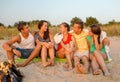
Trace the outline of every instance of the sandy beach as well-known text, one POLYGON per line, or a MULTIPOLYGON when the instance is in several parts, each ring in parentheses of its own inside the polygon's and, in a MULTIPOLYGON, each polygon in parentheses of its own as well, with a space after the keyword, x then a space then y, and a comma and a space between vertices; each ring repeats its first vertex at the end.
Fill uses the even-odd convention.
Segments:
MULTIPOLYGON (((109 39, 111 43, 110 47, 111 51, 112 62, 108 63, 107 62, 107 66, 111 74, 110 76, 103 76, 102 72, 100 75, 92 75, 91 71, 90 70, 89 74, 76 74, 74 71, 74 69, 70 71, 65 70, 63 67, 64 63, 55 63, 55 66, 43 68, 41 64, 41 62, 31 62, 28 66, 24 67, 20 67, 19 69, 24 73, 25 77, 23 80, 23 82, 120 82, 120 43, 119 45, 120 41, 120 37, 109 37, 109 39)), ((6 54, 4 50, 3 50, 1 46, 6 40, 0 40, 0 62, 6 60, 7 60, 6 54)))

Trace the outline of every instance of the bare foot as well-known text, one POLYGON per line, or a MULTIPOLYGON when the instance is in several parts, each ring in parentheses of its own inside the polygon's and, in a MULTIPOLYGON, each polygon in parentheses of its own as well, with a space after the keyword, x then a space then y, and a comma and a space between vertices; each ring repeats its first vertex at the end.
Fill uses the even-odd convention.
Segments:
POLYGON ((69 71, 73 69, 72 66, 69 66, 68 68, 68 72, 69 71))
POLYGON ((20 64, 16 64, 17 67, 24 67, 28 64, 22 63, 20 64))
POLYGON ((108 72, 104 72, 104 76, 109 76, 111 74, 108 72))
POLYGON ((50 59, 48 59, 48 61, 50 64, 50 66, 54 66, 54 60, 50 59))
POLYGON ((78 64, 78 67, 81 72, 81 73, 86 74, 88 73, 88 71, 82 64, 78 64))
POLYGON ((66 67, 68 71, 73 69, 72 65, 70 65, 67 63, 66 62, 63 66, 65 69, 66 67))
POLYGON ((79 70, 78 63, 75 67, 75 72, 79 74, 82 72, 79 70))
POLYGON ((48 62, 47 62, 42 64, 44 65, 42 66, 46 67, 50 65, 52 63, 48 62))
POLYGON ((63 65, 64 68, 68 68, 69 66, 67 63, 63 65))
POLYGON ((93 75, 99 75, 102 71, 99 69, 93 71, 93 75))

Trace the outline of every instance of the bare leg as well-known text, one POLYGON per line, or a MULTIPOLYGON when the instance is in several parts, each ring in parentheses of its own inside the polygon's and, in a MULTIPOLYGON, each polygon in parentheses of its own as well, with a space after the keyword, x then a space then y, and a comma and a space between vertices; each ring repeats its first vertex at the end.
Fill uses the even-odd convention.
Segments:
POLYGON ((35 49, 33 51, 29 57, 28 57, 26 61, 20 64, 17 64, 18 67, 23 67, 27 65, 32 59, 38 56, 40 51, 41 47, 40 45, 36 45, 35 49))
POLYGON ((71 47, 73 51, 71 53, 71 58, 74 62, 74 48, 75 46, 72 40, 69 45, 69 47, 71 47))
POLYGON ((105 76, 110 75, 110 74, 106 66, 103 58, 99 51, 95 51, 94 54, 95 58, 96 56, 97 61, 102 69, 104 73, 105 76))
POLYGON ((13 49, 13 53, 18 57, 21 57, 21 52, 15 49, 13 49))
POLYGON ((93 54, 90 54, 91 64, 91 65, 93 72, 94 75, 99 75, 101 73, 101 69, 100 71, 99 66, 96 59, 93 54))
POLYGON ((15 47, 11 45, 6 45, 6 44, 3 44, 2 47, 6 50, 7 56, 8 57, 8 60, 11 60, 12 61, 12 63, 15 63, 15 61, 14 61, 14 55, 18 56, 18 57, 21 57, 21 52, 15 49, 15 47), (14 48, 13 50, 12 48, 14 48), (12 49, 12 50, 11 50, 12 49))
POLYGON ((60 49, 57 53, 57 57, 60 58, 65 58, 65 49, 64 48, 60 49))
POLYGON ((21 53, 17 50, 15 49, 12 51, 7 51, 7 56, 9 61, 10 60, 14 63, 15 63, 14 58, 14 54, 19 57, 21 57, 21 53))
POLYGON ((50 49, 49 47, 49 51, 50 61, 49 61, 53 67, 54 63, 54 48, 52 46, 50 49))
POLYGON ((7 51, 7 56, 9 61, 10 60, 14 63, 15 63, 14 58, 14 53, 9 51, 7 51))
POLYGON ((70 53, 66 51, 65 50, 65 55, 67 59, 68 63, 68 69, 71 70, 72 69, 72 65, 70 53))
MULTIPOLYGON (((74 59, 73 54, 72 52, 70 55, 71 63, 73 61, 74 63, 74 59)), ((69 68, 69 66, 67 62, 64 66, 65 68, 69 68)))
POLYGON ((89 62, 87 57, 85 56, 83 56, 82 59, 83 65, 81 64, 78 65, 79 69, 81 72, 81 73, 85 74, 88 73, 89 66, 89 62))
POLYGON ((84 65, 88 72, 89 66, 89 58, 85 56, 83 56, 82 59, 82 61, 84 65))
MULTIPOLYGON (((62 48, 57 52, 57 57, 60 58, 65 58, 65 50, 66 49, 62 48)), ((66 68, 70 67, 69 66, 68 63, 64 64, 65 69, 66 68)))
POLYGON ((107 58, 106 54, 102 52, 99 53, 102 55, 102 56, 105 61, 107 58))
POLYGON ((44 67, 48 66, 50 63, 46 61, 47 55, 47 48, 44 46, 42 46, 41 55, 42 63, 44 67))
POLYGON ((81 72, 78 67, 78 66, 80 63, 80 59, 76 56, 74 56, 74 64, 76 73, 81 73, 81 72))

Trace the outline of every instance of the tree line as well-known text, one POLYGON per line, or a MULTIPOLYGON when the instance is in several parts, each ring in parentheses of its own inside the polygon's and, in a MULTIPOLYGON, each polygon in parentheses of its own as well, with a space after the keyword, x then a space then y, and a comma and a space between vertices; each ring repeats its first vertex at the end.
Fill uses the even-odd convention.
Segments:
MULTIPOLYGON (((118 22, 114 20, 109 21, 107 24, 101 24, 97 19, 97 18, 90 16, 91 17, 86 17, 86 21, 84 23, 86 27, 93 24, 106 25, 120 24, 120 22, 118 22)), ((70 22, 70 25, 73 26, 73 23, 76 21, 82 21, 83 22, 81 18, 77 17, 73 17, 70 22)), ((30 25, 37 25, 38 24, 40 20, 34 20, 32 21, 31 21, 26 22, 30 25)), ((9 25, 6 27, 11 28, 16 27, 19 22, 21 22, 23 21, 20 21, 16 22, 15 21, 14 25, 9 25)), ((49 26, 54 27, 59 26, 57 25, 53 25, 48 21, 49 26)), ((4 27, 6 26, 2 23, 0 23, 0 26, 4 27)))

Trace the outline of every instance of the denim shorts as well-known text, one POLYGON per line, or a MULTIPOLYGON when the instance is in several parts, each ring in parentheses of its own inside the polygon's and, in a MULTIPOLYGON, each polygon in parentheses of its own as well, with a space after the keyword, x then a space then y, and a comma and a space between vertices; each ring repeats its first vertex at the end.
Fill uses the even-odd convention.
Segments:
POLYGON ((34 49, 26 49, 16 48, 16 50, 20 51, 21 55, 21 58, 28 58, 31 54, 33 50, 34 49))

